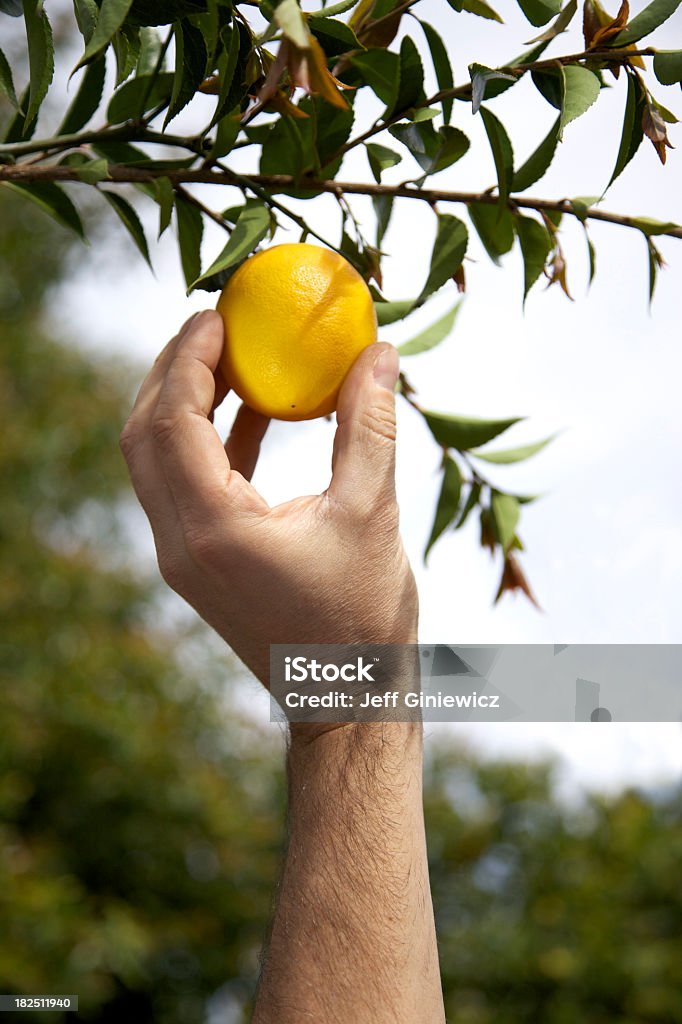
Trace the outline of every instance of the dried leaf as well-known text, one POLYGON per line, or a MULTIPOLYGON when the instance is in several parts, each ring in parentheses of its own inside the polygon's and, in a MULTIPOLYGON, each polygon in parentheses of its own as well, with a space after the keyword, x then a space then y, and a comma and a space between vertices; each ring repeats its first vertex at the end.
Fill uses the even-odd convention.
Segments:
POLYGON ((643 111, 642 120, 642 128, 644 133, 651 141, 663 165, 666 163, 666 148, 674 148, 668 138, 666 122, 655 104, 648 99, 643 111))
MULTIPOLYGON (((588 38, 586 33, 586 49, 594 49, 605 44, 622 30, 628 22, 629 16, 629 0, 622 0, 618 13, 614 19, 610 18, 599 4, 593 3, 588 5, 594 9, 590 22, 594 27, 588 38)), ((586 2, 584 14, 584 32, 588 21, 587 4, 586 2)))
POLYGON ((506 555, 501 579, 494 603, 497 603, 505 592, 511 592, 521 590, 538 610, 542 610, 532 591, 528 582, 514 554, 511 552, 506 555))

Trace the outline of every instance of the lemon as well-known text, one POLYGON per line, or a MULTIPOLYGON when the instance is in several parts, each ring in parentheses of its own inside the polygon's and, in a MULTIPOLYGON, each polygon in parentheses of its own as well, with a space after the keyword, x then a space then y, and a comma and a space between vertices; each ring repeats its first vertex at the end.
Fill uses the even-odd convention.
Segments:
POLYGON ((284 420, 306 420, 334 412, 342 382, 360 352, 377 340, 376 316, 370 291, 361 276, 341 255, 318 246, 302 243, 277 245, 251 257, 230 277, 216 305, 225 326, 225 343, 220 365, 227 383, 247 405, 266 416, 284 420))

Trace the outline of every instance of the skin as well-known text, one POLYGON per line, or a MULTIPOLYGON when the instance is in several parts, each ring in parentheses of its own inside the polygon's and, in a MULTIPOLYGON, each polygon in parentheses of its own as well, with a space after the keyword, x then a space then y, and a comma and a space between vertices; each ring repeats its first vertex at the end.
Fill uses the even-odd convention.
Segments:
MULTIPOLYGON (((398 370, 397 352, 387 344, 372 345, 360 355, 344 382, 339 399, 330 484, 324 494, 302 497, 271 509, 250 483, 268 420, 242 405, 224 447, 212 424, 212 413, 227 391, 217 369, 223 345, 222 319, 210 310, 190 319, 160 354, 142 387, 120 440, 135 489, 151 523, 162 577, 212 626, 267 687, 270 643, 416 643, 418 606, 415 582, 399 534, 395 486, 395 386, 398 370)), ((422 730, 419 724, 391 723, 291 726, 288 751, 290 838, 253 1018, 255 1024, 404 1024, 442 1024, 444 1017, 426 854, 422 800, 422 730)))

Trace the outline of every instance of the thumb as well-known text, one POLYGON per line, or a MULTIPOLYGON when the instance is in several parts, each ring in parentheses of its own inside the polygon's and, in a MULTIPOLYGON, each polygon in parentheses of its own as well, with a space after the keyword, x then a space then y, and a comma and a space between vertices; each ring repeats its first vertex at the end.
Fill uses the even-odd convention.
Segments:
POLYGON ((396 349, 388 343, 370 345, 360 354, 343 383, 337 405, 337 426, 332 457, 332 480, 327 493, 339 503, 363 514, 395 501, 395 447, 396 427, 394 391, 399 372, 399 358, 396 349))

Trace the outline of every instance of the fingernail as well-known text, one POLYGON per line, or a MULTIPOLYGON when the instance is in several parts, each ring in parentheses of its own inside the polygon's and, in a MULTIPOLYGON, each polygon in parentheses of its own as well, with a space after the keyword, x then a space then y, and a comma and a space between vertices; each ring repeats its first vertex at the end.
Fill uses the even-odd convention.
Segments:
POLYGON ((399 358, 397 350, 392 346, 387 346, 380 352, 375 361, 374 366, 374 378, 377 384, 393 392, 395 388, 399 375, 399 358))

